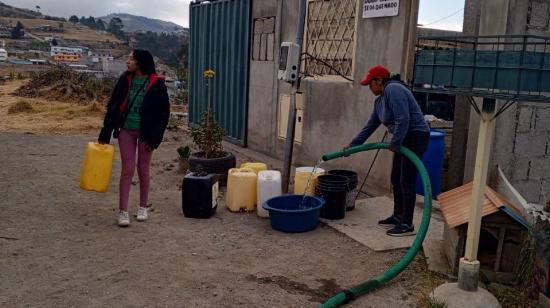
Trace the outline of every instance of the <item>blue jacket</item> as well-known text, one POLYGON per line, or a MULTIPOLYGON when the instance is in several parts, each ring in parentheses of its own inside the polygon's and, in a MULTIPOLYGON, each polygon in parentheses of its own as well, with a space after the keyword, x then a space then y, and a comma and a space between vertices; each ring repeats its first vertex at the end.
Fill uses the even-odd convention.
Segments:
POLYGON ((385 88, 383 94, 376 98, 375 103, 374 110, 369 120, 365 126, 352 141, 350 145, 353 146, 363 144, 381 124, 384 124, 392 135, 391 145, 395 147, 400 147, 408 132, 429 132, 429 127, 426 122, 418 104, 410 90, 401 82, 397 81, 390 81, 385 84, 385 88))

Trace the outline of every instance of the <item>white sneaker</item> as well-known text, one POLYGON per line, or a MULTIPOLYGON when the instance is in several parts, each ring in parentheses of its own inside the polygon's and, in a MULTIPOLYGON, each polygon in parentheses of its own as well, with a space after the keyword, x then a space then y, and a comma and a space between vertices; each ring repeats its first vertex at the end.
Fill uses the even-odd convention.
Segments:
POLYGON ((137 217, 137 221, 146 221, 148 219, 148 215, 147 208, 141 207, 139 207, 137 217))
POLYGON ((130 222, 130 220, 129 213, 126 211, 120 211, 119 214, 118 221, 118 225, 122 227, 124 227, 129 226, 130 222))

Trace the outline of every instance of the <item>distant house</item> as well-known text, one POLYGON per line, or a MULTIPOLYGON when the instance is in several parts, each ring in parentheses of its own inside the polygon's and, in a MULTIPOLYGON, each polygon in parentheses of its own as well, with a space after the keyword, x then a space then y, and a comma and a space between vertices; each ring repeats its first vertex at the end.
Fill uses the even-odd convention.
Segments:
POLYGON ((8 59, 8 55, 6 50, 2 48, 1 50, 0 48, 0 61, 4 62, 5 61, 8 59))
POLYGON ((108 74, 114 75, 117 76, 122 74, 127 68, 126 62, 125 61, 117 60, 108 60, 105 58, 103 58, 102 63, 102 71, 108 74))
POLYGON ((30 63, 31 61, 33 65, 46 65, 47 63, 47 61, 43 59, 29 59, 30 63))
POLYGON ((50 25, 46 24, 42 24, 34 27, 31 29, 33 30, 41 32, 59 32, 59 29, 50 25))
POLYGON ((76 62, 80 61, 81 58, 83 53, 83 49, 81 48, 76 48, 56 46, 52 46, 51 49, 51 56, 55 61, 66 62, 76 62))

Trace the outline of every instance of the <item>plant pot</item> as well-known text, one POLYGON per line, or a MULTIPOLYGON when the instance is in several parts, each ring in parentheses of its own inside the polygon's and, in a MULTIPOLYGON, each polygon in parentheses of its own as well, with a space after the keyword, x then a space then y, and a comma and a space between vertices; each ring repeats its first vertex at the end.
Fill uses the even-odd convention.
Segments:
POLYGON ((225 186, 227 182, 227 176, 229 169, 236 167, 236 159, 233 154, 225 151, 223 157, 211 158, 204 158, 204 152, 198 152, 190 155, 189 160, 189 170, 192 172, 204 171, 210 174, 217 174, 219 179, 220 186, 225 186))
POLYGON ((189 168, 189 162, 188 158, 179 157, 179 165, 178 172, 181 174, 186 174, 189 168))

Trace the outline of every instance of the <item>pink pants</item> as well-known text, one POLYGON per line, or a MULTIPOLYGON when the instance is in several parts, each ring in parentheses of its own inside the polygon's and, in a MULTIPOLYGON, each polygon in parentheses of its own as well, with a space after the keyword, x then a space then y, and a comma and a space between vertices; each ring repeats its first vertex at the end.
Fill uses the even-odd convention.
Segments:
POLYGON ((136 147, 138 155, 137 165, 140 187, 140 207, 147 207, 150 180, 149 169, 153 152, 146 149, 145 144, 139 141, 139 130, 134 130, 120 129, 119 142, 121 161, 121 172, 119 194, 119 209, 126 211, 128 210, 129 195, 136 166, 136 147))

